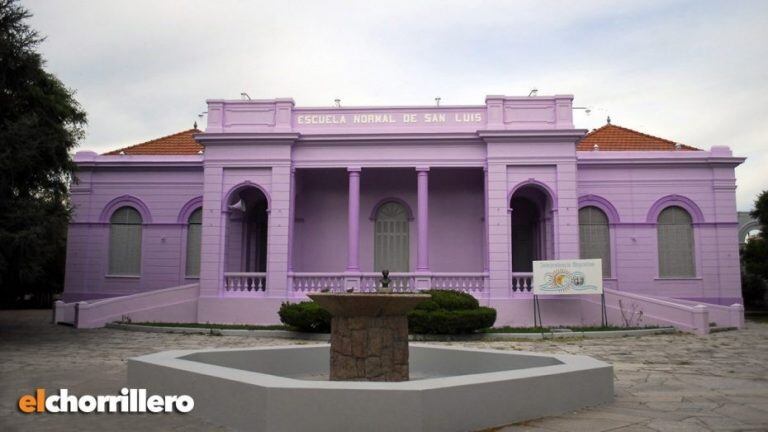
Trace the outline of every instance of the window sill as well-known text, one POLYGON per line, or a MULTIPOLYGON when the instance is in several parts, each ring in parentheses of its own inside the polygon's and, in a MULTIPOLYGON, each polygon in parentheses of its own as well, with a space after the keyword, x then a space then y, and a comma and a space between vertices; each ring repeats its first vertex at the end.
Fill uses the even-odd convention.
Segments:
POLYGON ((184 279, 197 280, 201 279, 200 278, 199 276, 185 276, 184 279))
POLYGON ((697 277, 693 276, 695 277, 658 277, 653 280, 657 281, 701 281, 702 279, 701 277, 697 277))
POLYGON ((111 274, 106 274, 105 276, 106 278, 123 279, 137 279, 141 278, 141 275, 131 275, 111 274))

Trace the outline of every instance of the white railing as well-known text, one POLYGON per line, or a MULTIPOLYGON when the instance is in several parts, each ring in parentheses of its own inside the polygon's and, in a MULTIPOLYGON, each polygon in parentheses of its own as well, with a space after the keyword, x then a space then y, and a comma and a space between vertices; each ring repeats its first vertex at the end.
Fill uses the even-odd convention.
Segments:
POLYGON ((313 292, 326 290, 333 291, 342 291, 345 286, 345 278, 343 274, 335 273, 291 273, 293 291, 308 292, 313 292))
MULTIPOLYGON (((342 292, 349 286, 354 286, 356 292, 373 292, 382 287, 381 281, 382 277, 381 273, 376 272, 348 273, 322 273, 294 272, 289 274, 290 285, 295 292, 312 292, 323 291, 342 292)), ((488 274, 481 272, 449 273, 434 273, 420 274, 408 272, 396 273, 389 273, 389 287, 395 292, 401 292, 416 291, 417 279, 421 281, 426 280, 422 285, 426 288, 453 290, 468 292, 481 292, 485 291, 488 274)))
POLYGON ((483 273, 432 273, 431 286, 436 289, 455 290, 465 292, 480 292, 484 291, 487 274, 483 273))
POLYGON ((224 291, 228 293, 251 293, 262 292, 266 290, 266 272, 228 272, 224 274, 224 291))
MULTIPOLYGON (((415 291, 415 277, 413 273, 393 273, 395 272, 389 274, 390 281, 389 286, 393 292, 398 292, 415 291)), ((365 272, 367 273, 362 273, 360 283, 360 291, 367 292, 372 292, 383 286, 381 285, 382 274, 374 272, 365 272)))
POLYGON ((199 292, 199 285, 198 283, 144 292, 123 296, 72 303, 57 302, 55 322, 69 323, 78 328, 93 328, 102 327, 106 324, 117 320, 139 322, 157 321, 172 322, 192 322, 196 320, 197 315, 199 292))
POLYGON ((532 291, 533 283, 532 279, 533 273, 529 272, 513 272, 510 283, 510 288, 513 293, 528 293, 532 291))

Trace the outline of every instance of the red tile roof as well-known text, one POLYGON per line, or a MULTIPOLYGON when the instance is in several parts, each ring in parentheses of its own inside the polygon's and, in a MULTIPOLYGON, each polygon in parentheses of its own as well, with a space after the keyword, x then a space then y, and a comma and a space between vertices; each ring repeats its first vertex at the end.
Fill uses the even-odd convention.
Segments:
MULTIPOLYGON (((646 134, 611 124, 607 124, 587 134, 577 145, 577 151, 592 151, 596 143, 600 151, 675 151, 675 142, 646 134)), ((194 140, 193 135, 202 132, 197 129, 190 129, 184 131, 142 143, 105 153, 107 155, 198 155, 204 147, 194 140)), ((680 150, 690 151, 699 149, 686 145, 682 145, 680 150)))
POLYGON ((203 150, 203 146, 198 143, 194 140, 193 135, 202 132, 194 128, 170 135, 127 147, 105 153, 107 155, 197 155, 203 150))
MULTIPOLYGON (((594 130, 587 134, 577 145, 577 151, 592 151, 597 143, 599 151, 674 151, 676 143, 672 141, 660 138, 619 126, 608 123, 600 128, 594 130)), ((685 145, 681 145, 680 150, 701 150, 694 147, 685 145)))

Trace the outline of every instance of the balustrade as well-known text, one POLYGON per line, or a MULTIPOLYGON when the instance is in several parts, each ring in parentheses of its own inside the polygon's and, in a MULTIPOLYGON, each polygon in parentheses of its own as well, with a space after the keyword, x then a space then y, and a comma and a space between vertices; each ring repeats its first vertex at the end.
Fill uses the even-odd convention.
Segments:
POLYGON ((266 273, 262 272, 258 273, 250 272, 229 272, 224 274, 224 291, 228 293, 253 293, 266 291, 266 273))

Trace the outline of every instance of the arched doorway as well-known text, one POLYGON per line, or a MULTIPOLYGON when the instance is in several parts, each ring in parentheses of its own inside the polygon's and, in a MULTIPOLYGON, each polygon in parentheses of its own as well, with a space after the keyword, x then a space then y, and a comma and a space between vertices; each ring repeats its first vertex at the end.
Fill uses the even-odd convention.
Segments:
POLYGON ((551 215, 552 205, 552 200, 547 192, 538 185, 532 184, 520 187, 515 191, 510 200, 511 218, 511 246, 512 270, 517 273, 524 272, 532 272, 532 261, 550 259, 554 256, 553 223, 551 215))
POLYGON ((226 231, 225 266, 225 291, 264 291, 266 287, 268 224, 268 200, 265 194, 258 188, 254 186, 246 186, 230 194, 227 203, 228 213, 226 231))

